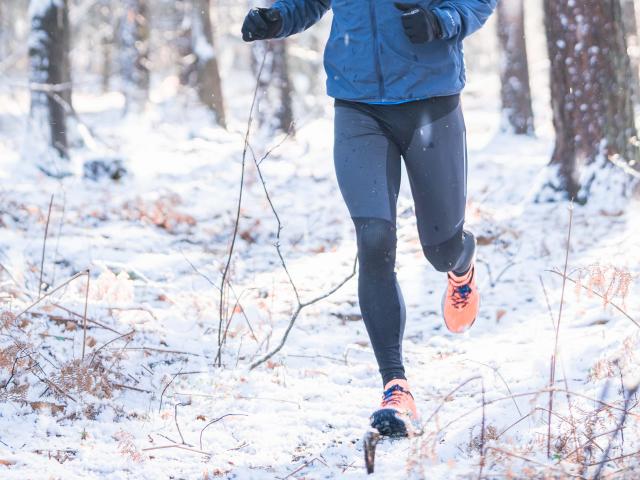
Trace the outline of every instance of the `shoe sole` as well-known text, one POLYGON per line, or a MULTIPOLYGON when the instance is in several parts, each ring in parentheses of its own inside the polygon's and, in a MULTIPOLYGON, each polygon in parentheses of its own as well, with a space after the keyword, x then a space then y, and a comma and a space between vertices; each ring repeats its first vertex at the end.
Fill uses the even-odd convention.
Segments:
POLYGON ((378 431, 381 435, 389 437, 407 437, 408 435, 407 427, 404 421, 397 417, 397 411, 392 409, 381 409, 371 414, 371 426, 378 431))

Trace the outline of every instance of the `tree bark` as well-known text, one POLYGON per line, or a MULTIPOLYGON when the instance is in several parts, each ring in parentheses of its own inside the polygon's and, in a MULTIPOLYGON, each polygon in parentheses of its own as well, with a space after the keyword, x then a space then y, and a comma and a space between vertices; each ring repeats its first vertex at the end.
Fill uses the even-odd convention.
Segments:
POLYGON ((587 200, 591 185, 600 169, 611 168, 613 164, 607 160, 618 160, 633 166, 638 159, 638 151, 631 89, 629 85, 631 70, 624 32, 620 0, 576 0, 572 2, 553 0, 544 0, 548 50, 551 63, 551 100, 556 138, 551 164, 557 166, 558 178, 549 182, 548 186, 582 202, 587 200))
POLYGON ((503 113, 509 129, 520 135, 534 135, 534 122, 530 86, 527 51, 525 37, 524 8, 523 0, 501 0, 498 4, 497 14, 498 24, 498 35, 501 48, 501 96, 503 113))
POLYGON ((195 56, 197 78, 196 87, 200 101, 216 114, 217 121, 220 126, 226 129, 226 120, 221 80, 217 60, 217 53, 214 47, 213 35, 210 14, 210 0, 194 0, 192 25, 191 29, 192 49, 195 56))
POLYGON ((640 40, 638 36, 638 31, 636 11, 634 0, 622 0, 623 22, 626 36, 628 51, 631 63, 632 75, 631 84, 633 88, 634 100, 636 103, 640 102, 640 40))
MULTIPOLYGON (((70 41, 70 30, 67 0, 51 0, 44 2, 32 2, 30 9, 31 32, 29 42, 31 97, 30 111, 31 131, 34 135, 45 135, 45 143, 56 152, 59 158, 68 160, 67 117, 67 111, 71 109, 71 72, 69 55, 70 41)), ((42 164, 48 164, 46 149, 39 148, 38 161, 42 164)))
POLYGON ((133 103, 137 109, 144 105, 148 97, 150 82, 149 57, 149 30, 147 0, 125 0, 122 2, 123 8, 123 15, 120 25, 120 67, 123 83, 123 88, 127 104, 127 111, 133 103))

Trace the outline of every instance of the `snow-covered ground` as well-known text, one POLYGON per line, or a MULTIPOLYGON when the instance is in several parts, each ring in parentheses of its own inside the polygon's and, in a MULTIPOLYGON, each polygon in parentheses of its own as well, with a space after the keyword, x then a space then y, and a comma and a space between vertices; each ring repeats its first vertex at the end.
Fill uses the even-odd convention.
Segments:
MULTIPOLYGON (((221 367, 217 367, 220 275, 226 261, 238 197, 248 95, 237 100, 229 132, 214 128, 202 109, 167 98, 157 102, 146 113, 120 118, 120 96, 77 96, 76 107, 99 141, 95 149, 75 150, 76 160, 90 160, 107 149, 124 160, 129 173, 121 182, 94 182, 77 176, 56 182, 21 162, 25 98, 2 94, 0 113, 0 294, 2 320, 0 414, 0 479, 178 479, 365 478, 361 438, 382 391, 376 365, 357 307, 356 282, 352 280, 332 296, 302 310, 282 350, 255 370, 248 367, 277 346, 298 303, 275 250, 277 226, 253 162, 283 140, 251 137, 237 243, 229 272, 231 317, 221 367), (77 273, 90 268, 85 358, 82 362, 83 324, 87 277, 82 275, 20 315, 37 300, 44 234, 53 194, 42 280, 48 293, 77 273)), ((549 374, 562 291, 562 276, 549 270, 564 268, 571 205, 533 202, 553 144, 543 116, 539 139, 519 138, 500 133, 494 82, 477 77, 464 95, 470 150, 468 226, 480 238, 478 276, 482 297, 482 314, 471 331, 459 337, 445 331, 438 306, 445 279, 428 265, 420 251, 407 181, 400 199, 398 273, 408 310, 404 349, 408 376, 425 424, 422 437, 380 444, 374 478, 478 478, 484 452, 483 478, 564 478, 571 474, 592 477, 600 461, 611 443, 608 459, 632 454, 640 448, 637 409, 629 408, 623 436, 613 434, 627 395, 638 380, 639 327, 613 304, 639 323, 640 216, 636 199, 625 208, 606 196, 573 210, 567 273, 581 285, 566 284, 560 328, 551 432, 552 461, 546 457, 549 374), (606 303, 587 289, 608 293, 606 303)), ((312 112, 301 119, 296 139, 287 139, 260 164, 271 197, 282 222, 281 249, 303 303, 329 291, 351 273, 355 252, 354 234, 333 174, 331 108, 327 100, 325 112, 312 112)), ((637 478, 632 455, 605 465, 610 478, 637 478)))

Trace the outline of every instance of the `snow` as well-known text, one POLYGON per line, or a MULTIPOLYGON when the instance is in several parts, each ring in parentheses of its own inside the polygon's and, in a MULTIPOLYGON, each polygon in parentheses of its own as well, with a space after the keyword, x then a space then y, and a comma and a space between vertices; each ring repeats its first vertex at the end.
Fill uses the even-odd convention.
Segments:
MULTIPOLYGON (((250 157, 231 284, 243 307, 233 316, 221 368, 216 367, 219 281, 233 225, 249 91, 242 91, 228 132, 212 127, 204 109, 167 99, 144 112, 113 121, 121 97, 82 95, 74 104, 99 135, 126 160, 130 175, 121 182, 93 182, 76 177, 55 181, 20 161, 22 118, 10 113, 0 138, 0 312, 20 313, 37 297, 42 242, 50 196, 55 195, 44 267, 44 283, 59 286, 77 272, 91 269, 88 311, 89 329, 88 358, 101 348, 111 380, 130 388, 114 388, 111 398, 68 389, 75 401, 54 397, 32 374, 19 377, 30 386, 24 401, 0 402, 0 458, 2 479, 47 478, 145 479, 172 478, 365 478, 360 440, 381 392, 374 358, 357 309, 356 282, 352 280, 333 296, 302 311, 282 351, 255 371, 247 367, 279 343, 296 302, 273 246, 277 228, 250 157), (34 402, 68 405, 56 414, 34 402), (190 450, 163 447, 178 444, 182 435, 190 450)), ((564 268, 570 211, 569 202, 535 203, 540 186, 554 172, 546 167, 553 145, 544 123, 537 138, 519 138, 501 133, 493 78, 474 77, 464 97, 470 152, 468 226, 480 238, 478 276, 483 298, 481 315, 472 330, 459 337, 445 331, 438 308, 445 279, 426 264, 420 248, 406 177, 398 207, 398 274, 409 313, 404 346, 408 376, 424 421, 437 411, 420 438, 380 444, 375 478, 469 478, 478 476, 483 386, 488 447, 505 450, 554 468, 576 469, 568 463, 545 459, 549 372, 562 287, 561 277, 548 270, 564 268)), ((280 245, 303 302, 331 289, 351 272, 355 252, 354 233, 332 171, 332 113, 327 99, 325 115, 314 115, 299 124, 296 140, 288 140, 261 164, 267 185, 284 225, 280 245)), ((555 387, 571 389, 571 412, 562 391, 554 396, 554 412, 565 418, 575 417, 581 442, 588 427, 596 434, 613 430, 620 412, 608 408, 596 421, 597 398, 619 408, 638 378, 638 328, 611 304, 567 284, 559 333, 560 352, 555 387)), ((598 279, 595 265, 611 265, 630 274, 629 294, 609 299, 638 320, 639 218, 637 200, 628 205, 605 188, 612 183, 605 179, 592 187, 595 201, 573 208, 568 270, 572 278, 598 279)), ((82 357, 82 326, 87 277, 82 276, 33 309, 15 338, 35 344, 43 372, 54 382, 59 366, 82 357)), ((487 479, 512 474, 519 479, 540 466, 488 449, 484 472, 487 479)), ((634 413, 625 432, 624 451, 616 440, 611 457, 638 450, 638 422, 634 413)), ((258 159, 282 138, 255 140, 258 159)), ((554 416, 553 438, 567 438, 567 424, 554 416)), ((75 149, 74 159, 90 158, 95 152, 75 149)), ((603 273, 606 283, 618 284, 611 268, 603 273)), ((590 461, 599 462, 602 453, 595 451, 590 461)), ((570 437, 564 453, 574 448, 570 437)), ((14 100, 0 103, 15 109, 14 100)), ((11 344, 4 336, 0 349, 11 344)))

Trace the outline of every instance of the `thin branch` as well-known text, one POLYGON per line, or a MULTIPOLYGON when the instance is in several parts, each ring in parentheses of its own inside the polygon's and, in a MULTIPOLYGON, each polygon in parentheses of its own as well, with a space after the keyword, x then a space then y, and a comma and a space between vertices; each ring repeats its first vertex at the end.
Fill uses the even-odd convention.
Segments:
MULTIPOLYGON (((554 348, 551 360, 550 380, 549 384, 552 389, 555 383, 556 364, 558 352, 560 326, 562 317, 566 284, 566 279, 568 266, 573 220, 573 202, 571 202, 569 209, 569 222, 567 239, 565 252, 565 256, 563 280, 562 286, 558 320, 556 324, 555 339, 554 348)), ((551 428, 552 426, 551 415, 553 411, 553 391, 549 391, 549 398, 548 432, 547 441, 547 457, 550 458, 551 452, 551 428)))
POLYGON ((203 449, 202 441, 202 437, 205 430, 211 425, 229 416, 249 416, 246 414, 238 414, 230 413, 219 417, 211 421, 205 425, 202 429, 200 433, 199 440, 200 449, 203 449))
MULTIPOLYGON (((617 310, 628 319, 632 322, 640 329, 640 324, 632 317, 622 308, 610 300, 606 299, 608 303, 607 304, 613 307, 617 310)), ((579 285, 577 281, 565 274, 559 271, 555 270, 545 270, 551 273, 561 276, 563 279, 577 285, 579 285)), ((605 297, 596 291, 592 289, 585 285, 579 284, 583 288, 589 291, 597 296, 605 301, 605 297)))
POLYGON ((90 270, 87 270, 87 278, 84 309, 83 320, 83 333, 82 356, 82 360, 84 360, 85 354, 86 341, 87 323, 87 319, 88 301, 90 285, 90 270))
POLYGON ((40 297, 42 288, 43 276, 45 257, 47 240, 50 221, 54 196, 52 193, 50 200, 46 222, 43 241, 41 258, 40 271, 39 281, 38 288, 38 298, 40 297))
POLYGON ((175 404, 174 413, 174 418, 176 426, 177 429, 181 439, 182 445, 186 445, 191 446, 184 441, 184 438, 181 432, 178 421, 178 407, 181 406, 188 406, 192 404, 191 399, 190 399, 185 402, 175 404))
POLYGON ((18 313, 14 319, 15 320, 22 316, 38 304, 44 299, 49 297, 58 291, 65 287, 74 280, 84 275, 86 275, 90 272, 87 270, 77 273, 57 287, 51 291, 40 297, 19 313, 18 313))
MULTIPOLYGON (((612 461, 614 461, 608 458, 613 443, 618 433, 622 431, 627 418, 629 405, 632 397, 638 390, 638 385, 630 390, 626 396, 624 406, 624 410, 617 425, 616 429, 610 439, 606 449, 602 456, 602 460, 597 463, 598 468, 593 478, 595 480, 599 480, 605 463, 612 461)), ((624 458, 624 455, 618 458, 624 458)))
POLYGON ((283 348, 299 314, 305 308, 326 298, 334 293, 347 283, 350 279, 354 277, 356 273, 357 257, 354 261, 352 272, 335 287, 328 292, 308 302, 303 303, 299 303, 290 320, 287 328, 278 346, 269 353, 259 360, 253 363, 249 368, 252 370, 264 363, 274 356, 283 348))
POLYGON ((223 338, 222 333, 225 316, 224 301, 224 293, 228 275, 232 260, 235 245, 238 233, 244 186, 244 180, 246 168, 246 158, 254 112, 261 83, 261 78, 267 56, 268 50, 267 48, 258 72, 247 124, 244 140, 241 167, 241 174, 237 206, 233 231, 232 238, 227 258, 222 274, 220 285, 219 320, 218 333, 218 350, 216 356, 216 363, 218 367, 222 366, 222 358, 223 338))
POLYGON ((160 413, 162 408, 163 398, 165 393, 168 388, 181 373, 182 371, 182 367, 179 372, 175 374, 163 389, 160 396, 159 407, 158 413, 159 412, 160 413))

